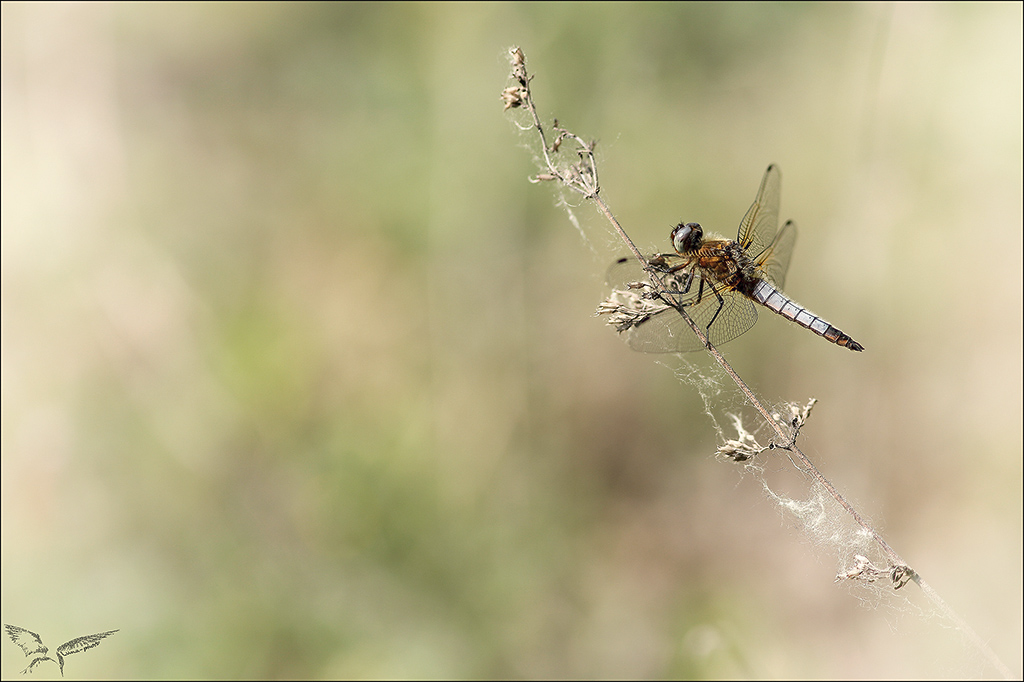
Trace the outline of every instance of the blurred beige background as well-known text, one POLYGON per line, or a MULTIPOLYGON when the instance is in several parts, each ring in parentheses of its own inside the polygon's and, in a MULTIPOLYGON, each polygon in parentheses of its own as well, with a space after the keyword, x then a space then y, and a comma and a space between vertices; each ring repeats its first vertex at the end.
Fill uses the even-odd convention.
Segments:
MULTIPOLYGON (((696 388, 673 375, 674 360, 632 353, 594 313, 607 264, 621 252, 591 206, 576 206, 583 238, 546 185, 529 184, 534 154, 501 103, 511 44, 525 49, 542 113, 599 142, 603 193, 641 248, 666 250, 669 227, 685 218, 732 237, 769 162, 783 169, 782 215, 801 227, 786 290, 867 346, 852 354, 770 314, 724 353, 768 400, 821 400, 804 434, 804 449, 1019 676, 1022 663, 1022 15, 1021 4, 865 5, 372 4, 312 5, 2 5, 2 621, 38 632, 51 649, 75 636, 121 628, 98 648, 67 660, 67 677, 869 677, 990 676, 994 674, 915 594, 880 600, 832 582, 838 559, 779 513, 755 479, 713 457, 717 437, 696 388)), ((28 661, 5 637, 1 673, 12 678, 28 661)), ((727 389, 712 401, 718 417, 741 406, 727 389)))

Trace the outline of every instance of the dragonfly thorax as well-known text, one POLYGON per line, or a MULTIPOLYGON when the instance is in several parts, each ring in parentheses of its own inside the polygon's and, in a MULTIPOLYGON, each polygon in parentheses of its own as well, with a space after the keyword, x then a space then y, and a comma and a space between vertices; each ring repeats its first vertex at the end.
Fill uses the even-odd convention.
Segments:
POLYGON ((671 232, 671 239, 676 252, 682 255, 696 251, 700 248, 703 241, 703 231, 700 223, 679 223, 671 232))

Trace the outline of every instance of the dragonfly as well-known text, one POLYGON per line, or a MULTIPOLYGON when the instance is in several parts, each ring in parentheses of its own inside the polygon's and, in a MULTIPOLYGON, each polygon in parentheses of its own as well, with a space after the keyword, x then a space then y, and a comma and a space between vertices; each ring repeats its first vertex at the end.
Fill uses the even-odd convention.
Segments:
POLYGON ((647 268, 634 258, 620 258, 609 271, 612 294, 598 309, 635 350, 651 353, 696 351, 704 348, 704 344, 679 314, 683 309, 705 332, 710 343, 717 347, 747 332, 757 320, 756 303, 808 329, 831 342, 854 351, 863 351, 864 347, 848 335, 781 292, 798 232, 792 220, 777 228, 781 175, 777 165, 770 165, 766 171, 755 199, 740 223, 735 241, 713 236, 706 237, 699 223, 680 223, 669 233, 676 253, 659 253, 645 259, 647 268))

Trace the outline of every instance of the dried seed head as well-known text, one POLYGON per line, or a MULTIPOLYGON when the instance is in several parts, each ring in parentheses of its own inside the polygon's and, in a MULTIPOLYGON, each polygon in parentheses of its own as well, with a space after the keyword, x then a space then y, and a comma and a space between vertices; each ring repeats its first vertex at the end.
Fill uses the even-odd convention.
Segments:
POLYGON ((516 108, 522 106, 523 102, 523 96, 524 92, 522 86, 513 86, 505 89, 502 93, 501 98, 505 103, 504 111, 510 108, 516 108))

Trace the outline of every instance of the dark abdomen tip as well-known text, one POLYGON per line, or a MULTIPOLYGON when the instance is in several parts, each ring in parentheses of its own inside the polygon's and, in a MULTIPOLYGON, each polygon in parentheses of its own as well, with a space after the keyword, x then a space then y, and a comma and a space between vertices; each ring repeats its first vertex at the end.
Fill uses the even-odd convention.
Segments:
POLYGON ((844 345, 851 350, 861 352, 865 349, 863 346, 851 338, 847 337, 845 342, 840 345, 844 345))

